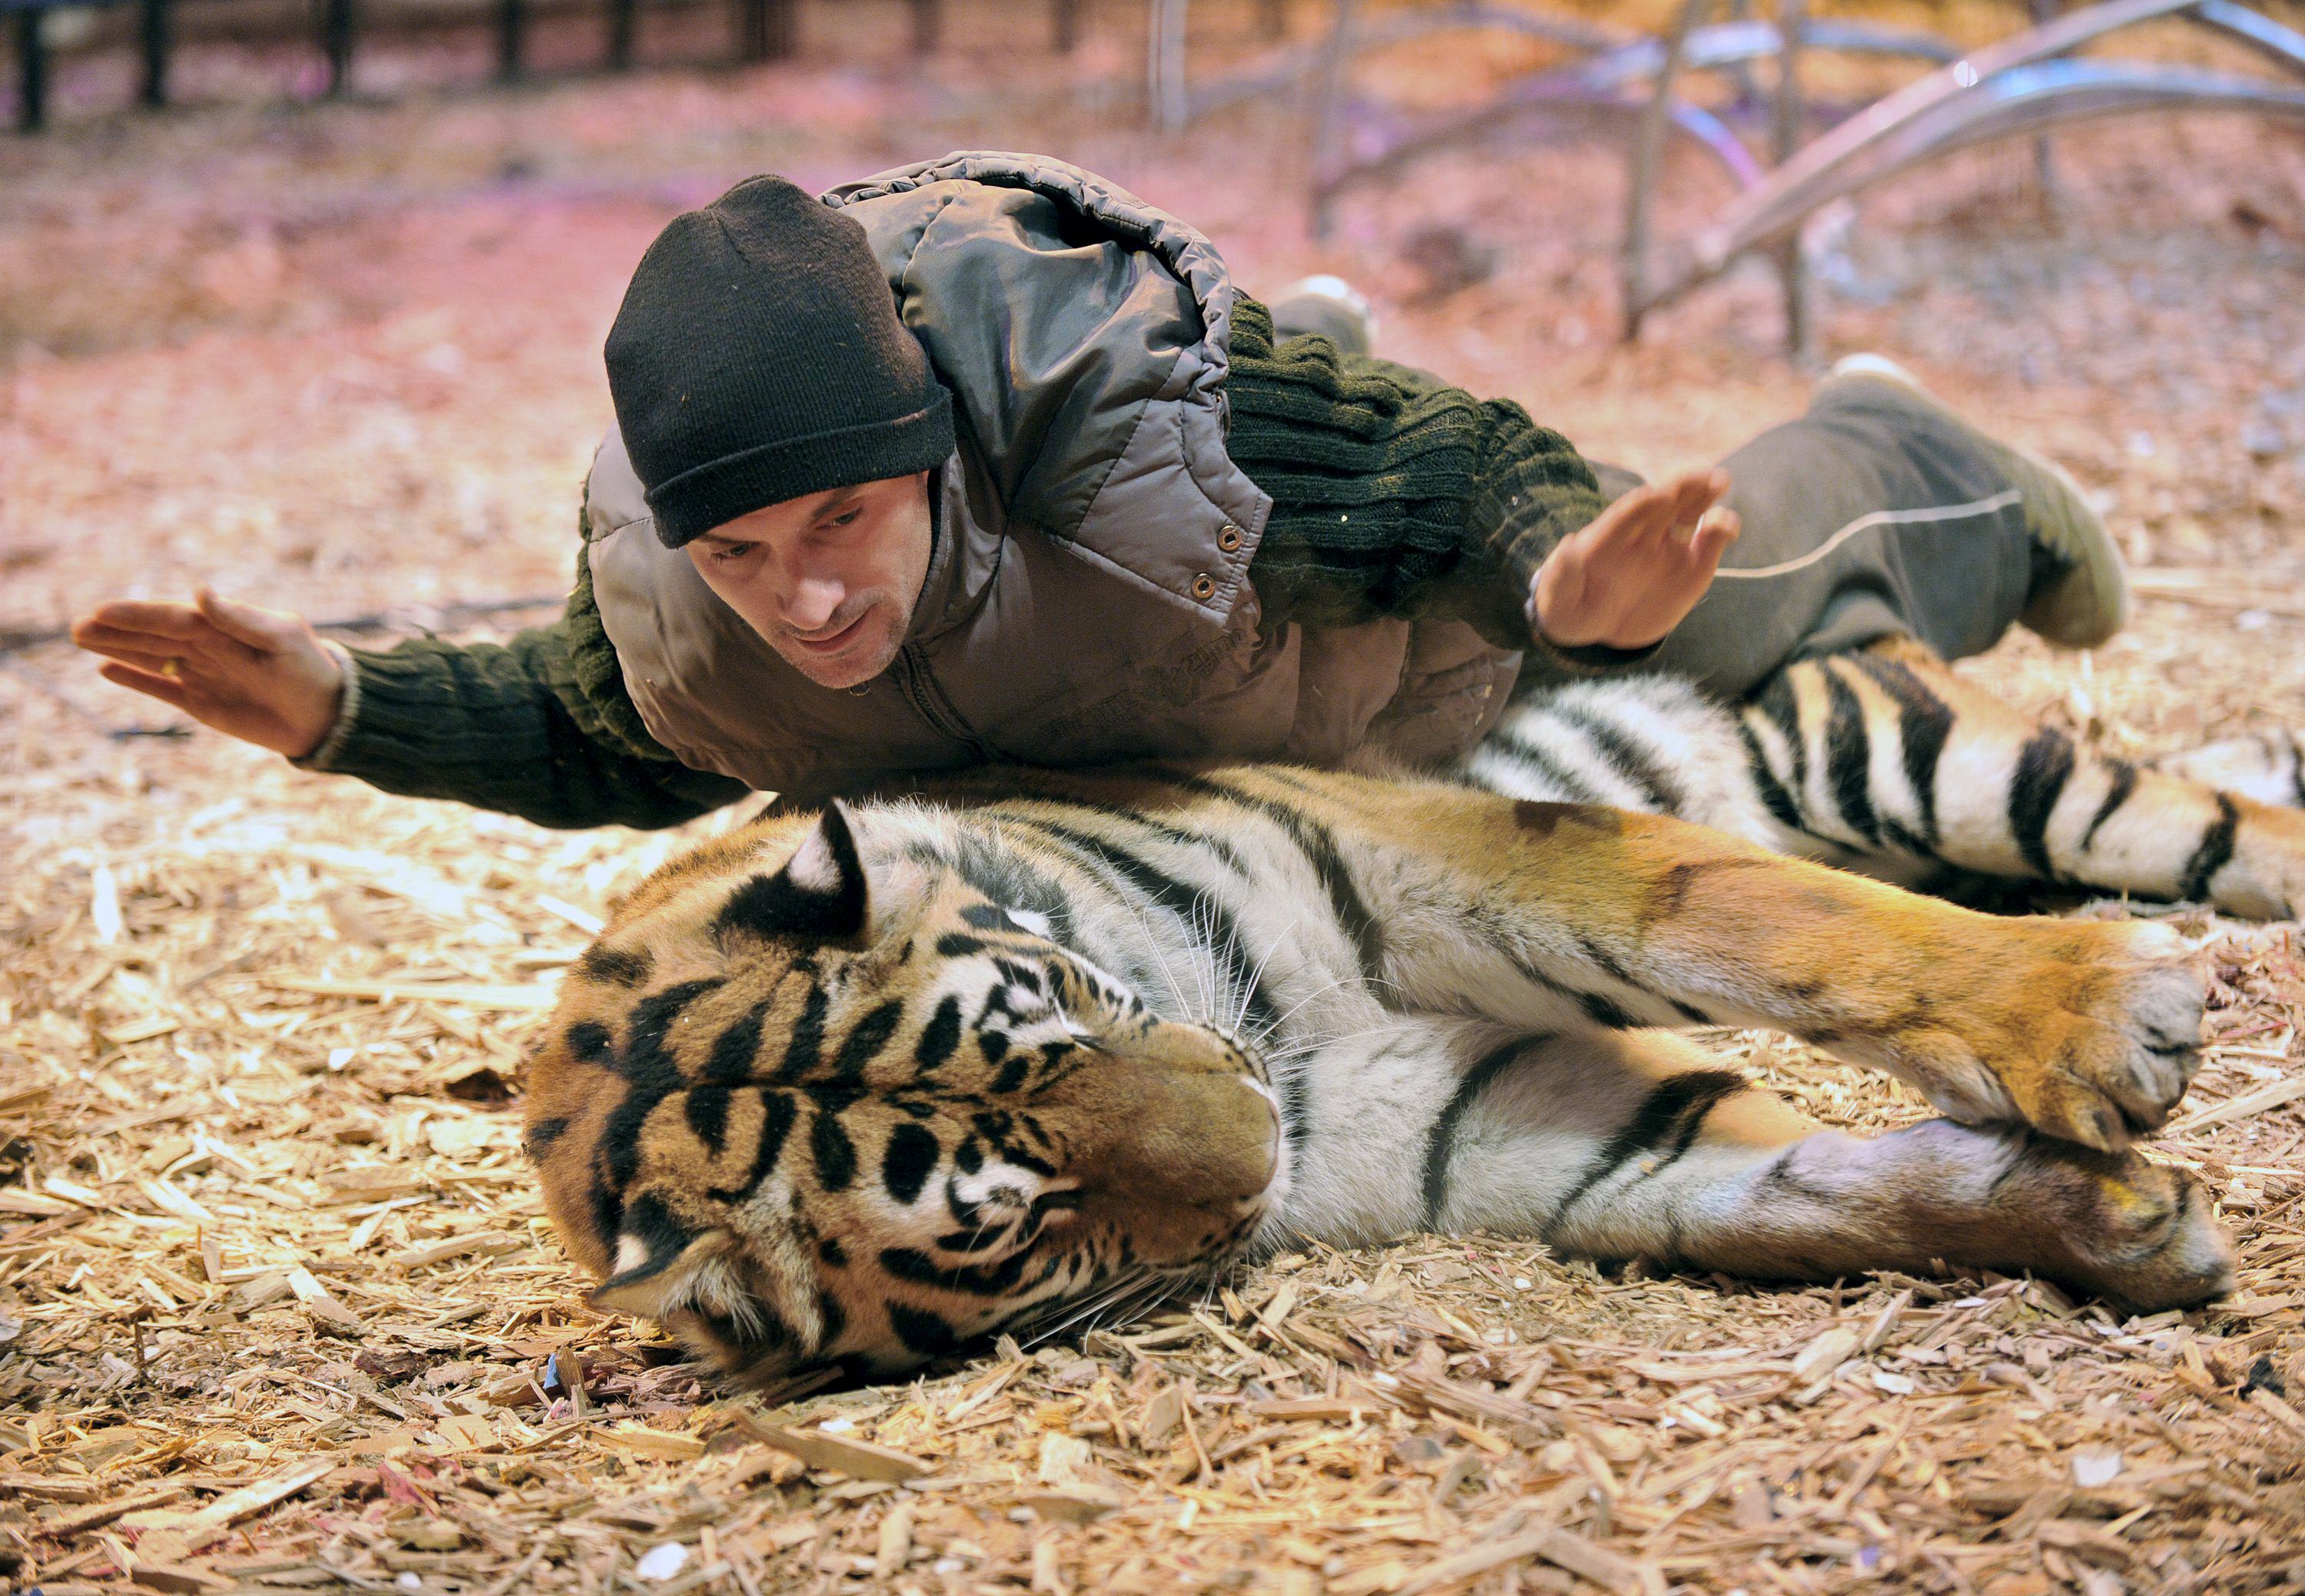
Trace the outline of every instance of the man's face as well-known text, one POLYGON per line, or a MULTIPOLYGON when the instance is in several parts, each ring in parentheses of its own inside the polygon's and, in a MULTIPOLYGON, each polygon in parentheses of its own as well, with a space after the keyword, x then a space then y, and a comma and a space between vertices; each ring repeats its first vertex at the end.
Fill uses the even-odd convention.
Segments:
POLYGON ((829 687, 849 687, 875 677, 887 668, 905 641, 927 571, 932 541, 925 472, 776 503, 726 524, 685 545, 686 554, 710 588, 767 640, 781 657, 813 681, 829 687))

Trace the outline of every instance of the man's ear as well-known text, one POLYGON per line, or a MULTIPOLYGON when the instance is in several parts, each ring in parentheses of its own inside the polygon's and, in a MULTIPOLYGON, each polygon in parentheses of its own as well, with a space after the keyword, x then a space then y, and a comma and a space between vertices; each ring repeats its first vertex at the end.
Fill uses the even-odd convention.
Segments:
POLYGON ((868 921, 868 885, 855 838, 846 807, 837 800, 830 804, 784 867, 774 874, 750 876, 733 892, 714 919, 714 934, 744 933, 764 938, 799 936, 851 942, 862 939, 868 921))

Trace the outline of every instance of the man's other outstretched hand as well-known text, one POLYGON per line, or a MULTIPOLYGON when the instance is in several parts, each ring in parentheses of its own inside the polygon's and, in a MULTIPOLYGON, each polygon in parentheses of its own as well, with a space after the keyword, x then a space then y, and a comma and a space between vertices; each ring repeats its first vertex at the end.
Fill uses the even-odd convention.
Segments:
POLYGON ((103 604, 72 624, 72 642, 110 661, 98 668, 104 679, 165 702, 215 730, 295 758, 310 754, 335 725, 343 695, 343 673, 335 656, 302 617, 223 599, 205 585, 195 590, 195 602, 116 601, 103 604))
POLYGON ((1741 529, 1736 513, 1717 504, 1731 484, 1726 473, 1714 469, 1690 472, 1663 483, 1642 486, 1617 499, 1596 519, 1557 545, 1535 576, 1528 609, 1532 627, 1542 638, 1560 647, 1643 648, 1662 639, 1683 619, 1708 588, 1722 557, 1741 529))

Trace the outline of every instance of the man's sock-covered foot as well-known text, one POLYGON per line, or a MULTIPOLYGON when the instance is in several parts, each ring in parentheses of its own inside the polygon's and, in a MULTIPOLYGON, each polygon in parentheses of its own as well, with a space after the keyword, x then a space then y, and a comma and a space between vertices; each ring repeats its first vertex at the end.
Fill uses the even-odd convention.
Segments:
POLYGON ((2035 577, 2020 622, 2049 642, 2073 648, 2095 647, 2117 634, 2131 611, 2131 593, 2117 545, 2082 490, 2063 469, 2031 451, 2004 442, 1975 427, 1931 394, 1906 370, 1883 356, 1863 353, 1838 361, 1818 392, 1841 383, 1894 382, 1962 428, 2022 493, 2025 525, 2037 550, 2035 577))

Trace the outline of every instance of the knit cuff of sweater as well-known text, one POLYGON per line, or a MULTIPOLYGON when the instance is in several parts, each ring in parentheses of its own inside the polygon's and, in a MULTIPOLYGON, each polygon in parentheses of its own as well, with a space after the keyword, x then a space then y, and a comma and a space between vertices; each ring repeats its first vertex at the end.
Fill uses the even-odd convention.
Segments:
POLYGON ((1598 644, 1567 647, 1554 644, 1533 626, 1532 634, 1536 652, 1563 670, 1577 676, 1595 676, 1637 667, 1650 661, 1663 646, 1663 639, 1636 649, 1621 649, 1598 644))
POLYGON ((353 733, 362 702, 359 665, 348 649, 331 639, 323 638, 320 644, 336 659, 341 671, 342 689, 336 721, 319 744, 305 755, 289 759, 297 768, 327 772, 336 771, 337 758, 353 733))

